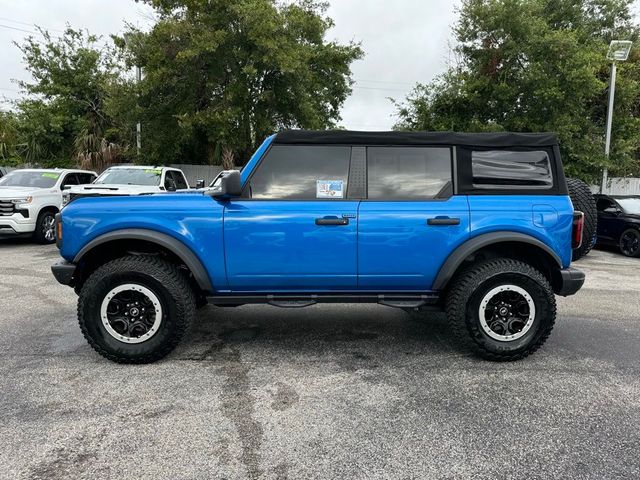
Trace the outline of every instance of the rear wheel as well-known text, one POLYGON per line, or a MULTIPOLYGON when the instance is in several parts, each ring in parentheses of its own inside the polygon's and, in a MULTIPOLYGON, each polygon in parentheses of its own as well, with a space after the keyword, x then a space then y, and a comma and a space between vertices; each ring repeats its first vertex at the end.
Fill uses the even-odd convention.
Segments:
POLYGON ((581 246, 573 250, 573 254, 572 259, 575 261, 589 253, 597 239, 597 211, 594 197, 588 185, 579 179, 572 178, 568 178, 567 183, 571 200, 575 210, 584 212, 583 240, 581 246))
POLYGON ((497 361, 507 361, 521 359, 534 352, 546 341, 554 325, 556 314, 556 306, 554 294, 548 281, 540 272, 524 262, 510 259, 495 259, 478 263, 465 270, 455 278, 446 298, 446 313, 455 336, 461 344, 485 359, 497 361))
POLYGON ((194 315, 195 307, 195 296, 184 273, 174 264, 152 256, 127 256, 108 262, 91 274, 81 289, 78 302, 78 317, 81 329, 89 344, 101 355, 113 361, 123 363, 149 363, 164 357, 174 349, 183 337, 194 315))
POLYGON ((36 227, 33 235, 36 242, 43 244, 50 244, 55 242, 55 213, 52 211, 42 211, 38 216, 36 223, 36 227))
POLYGON ((630 228, 623 232, 620 238, 619 243, 620 252, 629 257, 636 257, 640 256, 640 233, 637 229, 630 228))

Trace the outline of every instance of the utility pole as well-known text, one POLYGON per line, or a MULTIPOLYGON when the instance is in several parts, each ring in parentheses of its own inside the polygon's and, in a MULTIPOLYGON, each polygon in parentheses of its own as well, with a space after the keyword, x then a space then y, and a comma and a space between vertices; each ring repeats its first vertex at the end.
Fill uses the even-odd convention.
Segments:
MULTIPOLYGON (((610 82, 609 87, 609 93, 607 114, 606 123, 605 150, 605 156, 608 165, 610 150, 612 121, 615 92, 615 86, 617 70, 615 60, 611 66, 610 82)), ((600 193, 603 194, 607 184, 608 176, 608 169, 606 165, 603 170, 602 182, 600 190, 600 193)))
MULTIPOLYGON (((141 124, 139 120, 136 125, 136 150, 138 158, 140 156, 141 144, 141 124)), ((136 66, 136 80, 138 85, 140 84, 141 80, 141 68, 140 66, 136 66)))
POLYGON ((632 41, 621 41, 616 40, 611 41, 607 55, 607 59, 612 60, 609 88, 609 94, 606 124, 605 147, 605 155, 606 163, 603 169, 602 181, 600 189, 600 193, 604 193, 608 179, 608 169, 607 167, 609 159, 611 139, 612 121, 615 92, 616 75, 617 71, 616 61, 623 61, 627 60, 632 45, 632 41))

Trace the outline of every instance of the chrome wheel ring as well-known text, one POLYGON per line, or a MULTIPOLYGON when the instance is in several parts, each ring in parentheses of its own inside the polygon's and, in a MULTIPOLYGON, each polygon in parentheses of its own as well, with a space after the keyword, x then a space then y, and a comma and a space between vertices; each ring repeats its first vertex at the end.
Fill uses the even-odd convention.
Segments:
POLYGON ((158 330, 162 321, 162 306, 156 294, 144 286, 136 284, 124 284, 114 288, 105 295, 100 308, 100 317, 105 330, 114 338, 124 343, 135 344, 149 340, 158 330))
POLYGON ((481 300, 478 312, 480 324, 484 332, 490 337, 498 341, 506 342, 516 340, 522 337, 530 330, 535 318, 536 311, 534 302, 530 294, 519 286, 507 284, 496 287, 490 290, 481 300))
POLYGON ((42 233, 44 237, 47 241, 53 241, 55 238, 55 217, 52 215, 46 215, 43 219, 41 227, 42 227, 42 233))

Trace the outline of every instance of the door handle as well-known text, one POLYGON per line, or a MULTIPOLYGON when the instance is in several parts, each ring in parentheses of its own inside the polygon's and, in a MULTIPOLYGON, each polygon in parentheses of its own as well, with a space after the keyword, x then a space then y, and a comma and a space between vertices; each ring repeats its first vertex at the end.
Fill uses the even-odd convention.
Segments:
POLYGON ((427 220, 427 224, 430 225, 436 226, 459 225, 460 223, 460 218, 440 217, 436 217, 434 218, 430 218, 427 220))
POLYGON ((330 217, 324 217, 320 218, 316 218, 315 220, 315 224, 318 225, 347 225, 349 224, 349 220, 348 218, 330 217))

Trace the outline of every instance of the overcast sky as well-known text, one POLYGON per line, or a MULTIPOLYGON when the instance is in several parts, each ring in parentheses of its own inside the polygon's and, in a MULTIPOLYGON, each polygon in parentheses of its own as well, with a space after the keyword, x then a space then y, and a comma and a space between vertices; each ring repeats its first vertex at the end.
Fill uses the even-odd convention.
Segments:
MULTIPOLYGON (((449 55, 449 46, 452 40, 451 28, 456 18, 455 7, 460 1, 439 0, 332 0, 328 14, 336 24, 328 37, 342 42, 361 41, 366 57, 353 64, 353 75, 356 82, 352 95, 344 105, 342 125, 355 130, 382 130, 391 128, 395 121, 393 115, 395 110, 388 97, 403 99, 416 82, 427 82, 445 69, 449 55)), ((152 9, 131 0, 0 0, 0 99, 5 102, 18 96, 17 87, 11 79, 26 79, 27 75, 22 64, 21 54, 11 41, 20 41, 35 29, 34 24, 49 30, 53 34, 60 33, 68 22, 73 28, 86 28, 93 33, 104 35, 122 31, 125 21, 143 28, 152 24, 152 9)))

